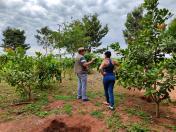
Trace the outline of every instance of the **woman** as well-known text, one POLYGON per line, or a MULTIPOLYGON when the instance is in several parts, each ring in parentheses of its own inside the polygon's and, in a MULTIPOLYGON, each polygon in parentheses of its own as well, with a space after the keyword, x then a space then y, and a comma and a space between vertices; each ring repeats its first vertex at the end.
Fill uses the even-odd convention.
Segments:
POLYGON ((104 55, 105 55, 105 58, 100 66, 100 68, 99 68, 101 73, 103 76, 103 82, 105 94, 106 100, 105 104, 108 105, 108 106, 110 110, 114 110, 114 97, 113 90, 115 82, 115 77, 114 72, 113 72, 116 65, 118 65, 118 63, 112 60, 111 59, 111 53, 110 51, 106 51, 104 55))

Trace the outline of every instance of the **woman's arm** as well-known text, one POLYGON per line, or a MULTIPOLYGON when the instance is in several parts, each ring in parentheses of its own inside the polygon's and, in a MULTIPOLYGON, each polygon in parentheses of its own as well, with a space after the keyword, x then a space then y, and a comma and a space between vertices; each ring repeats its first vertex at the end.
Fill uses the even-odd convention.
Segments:
POLYGON ((105 66, 105 62, 103 61, 100 66, 99 69, 100 73, 104 76, 106 74, 103 70, 104 66, 105 66))

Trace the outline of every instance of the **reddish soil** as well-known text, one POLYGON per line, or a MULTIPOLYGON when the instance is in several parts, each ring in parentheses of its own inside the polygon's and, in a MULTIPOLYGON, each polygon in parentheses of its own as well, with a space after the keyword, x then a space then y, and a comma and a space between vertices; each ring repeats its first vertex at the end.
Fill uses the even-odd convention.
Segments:
MULTIPOLYGON (((133 91, 134 90, 130 91, 120 87, 119 86, 118 91, 121 93, 127 94, 124 102, 120 103, 120 104, 117 109, 117 111, 119 111, 121 118, 124 123, 128 124, 128 122, 134 122, 138 123, 141 121, 138 117, 134 116, 127 116, 129 115, 125 112, 125 109, 131 108, 135 108, 139 110, 141 110, 151 115, 151 119, 150 121, 151 127, 154 130, 161 132, 173 132, 173 130, 163 127, 163 125, 170 126, 176 126, 176 106, 174 105, 167 104, 165 105, 161 105, 160 108, 160 113, 161 117, 160 118, 156 118, 155 115, 155 103, 151 102, 147 102, 147 101, 140 98, 143 96, 142 92, 137 90, 133 91)), ((175 93, 173 93, 171 94, 175 96, 175 93)), ((172 100, 174 100, 173 97, 172 100)))
MULTIPOLYGON (((16 120, 5 122, 0 124, 0 132, 58 132, 98 132, 102 131, 107 132, 109 131, 106 126, 104 119, 97 119, 90 115, 91 112, 95 110, 102 110, 105 117, 111 116, 112 112, 107 109, 105 105, 96 106, 95 103, 98 102, 100 103, 104 101, 104 98, 98 96, 94 99, 91 99, 91 101, 84 103, 80 100, 66 101, 55 101, 45 106, 45 110, 50 110, 54 109, 61 108, 66 104, 71 104, 73 107, 72 116, 64 115, 51 115, 44 118, 40 118, 36 116, 23 117, 15 119, 16 120)), ((155 104, 152 102, 148 102, 140 97, 144 97, 143 96, 142 92, 136 90, 134 91, 132 90, 130 91, 120 87, 115 87, 115 93, 124 94, 124 98, 119 102, 115 102, 117 103, 117 107, 115 111, 119 114, 121 120, 124 125, 128 125, 131 123, 139 123, 143 120, 138 116, 133 115, 129 116, 129 113, 126 112, 127 109, 134 108, 145 112, 150 115, 149 126, 153 131, 164 132, 173 132, 173 130, 164 126, 164 125, 169 126, 176 126, 176 106, 172 104, 162 104, 160 108, 161 118, 155 118, 155 104)), ((102 91, 102 86, 100 77, 96 76, 95 78, 93 75, 89 77, 89 90, 92 92, 96 91, 97 92, 102 91)), ((176 90, 171 92, 172 101, 176 100, 176 90)), ((126 130, 121 129, 117 132, 125 132, 126 130)), ((1 109, 0 113, 3 112, 1 109)))
POLYGON ((64 101, 60 100, 61 101, 55 101, 51 103, 45 107, 46 110, 50 110, 63 107, 64 103, 65 105, 64 101))
POLYGON ((0 132, 17 132, 21 131, 30 132, 98 132, 101 130, 107 131, 107 130, 103 122, 98 120, 94 118, 89 115, 79 116, 75 115, 76 116, 55 116, 51 115, 53 116, 49 116, 46 118, 42 119, 35 116, 34 116, 20 120, 17 120, 1 124, 0 125, 0 132))

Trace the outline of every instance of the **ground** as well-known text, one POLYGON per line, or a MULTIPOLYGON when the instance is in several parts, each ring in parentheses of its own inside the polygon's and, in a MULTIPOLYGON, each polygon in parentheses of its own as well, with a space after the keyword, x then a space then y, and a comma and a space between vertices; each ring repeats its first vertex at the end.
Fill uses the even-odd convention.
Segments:
POLYGON ((145 100, 141 98, 143 94, 140 91, 128 90, 121 87, 117 85, 115 87, 115 97, 116 107, 115 111, 111 111, 102 103, 104 100, 103 88, 100 74, 96 72, 93 74, 89 75, 88 82, 88 96, 90 100, 89 102, 84 102, 76 99, 76 88, 77 84, 75 75, 72 78, 72 80, 66 77, 61 84, 56 84, 54 88, 42 92, 40 98, 32 103, 20 105, 12 105, 18 102, 17 94, 15 96, 14 88, 10 87, 6 84, 4 82, 0 83, 0 87, 1 91, 0 96, 0 132, 107 132, 111 131, 116 132, 143 132, 147 131, 158 132, 172 132, 176 131, 176 91, 172 91, 171 96, 172 97, 171 102, 167 100, 162 103, 160 109, 161 115, 160 119, 155 117, 155 105, 152 101, 150 103, 145 100))

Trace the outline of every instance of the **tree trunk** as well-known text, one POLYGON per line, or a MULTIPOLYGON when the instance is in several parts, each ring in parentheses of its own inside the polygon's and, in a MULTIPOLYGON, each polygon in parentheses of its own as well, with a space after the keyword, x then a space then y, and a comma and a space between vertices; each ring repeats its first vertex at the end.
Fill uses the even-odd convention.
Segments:
POLYGON ((29 85, 28 90, 29 88, 28 96, 28 100, 31 101, 32 100, 31 89, 29 85))
POLYGON ((159 104, 161 103, 156 103, 156 117, 159 118, 160 117, 159 104))
MULTIPOLYGON (((69 80, 72 80, 72 72, 70 72, 69 75, 69 80)), ((70 71, 70 70, 69 69, 69 71, 70 71)))
POLYGON ((49 54, 48 53, 48 50, 46 45, 45 51, 45 55, 49 54))
POLYGON ((62 83, 62 77, 60 77, 60 83, 62 83))

